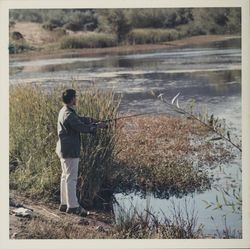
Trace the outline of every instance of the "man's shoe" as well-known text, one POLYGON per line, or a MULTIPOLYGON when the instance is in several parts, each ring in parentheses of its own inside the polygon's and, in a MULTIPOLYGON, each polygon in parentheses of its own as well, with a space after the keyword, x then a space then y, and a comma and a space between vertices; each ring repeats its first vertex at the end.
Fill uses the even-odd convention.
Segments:
POLYGON ((60 205, 59 207, 59 211, 62 212, 66 212, 67 210, 67 205, 60 205))
POLYGON ((69 208, 65 211, 69 214, 75 214, 79 215, 83 217, 86 217, 89 213, 88 211, 83 208, 83 207, 80 206, 76 208, 69 208))

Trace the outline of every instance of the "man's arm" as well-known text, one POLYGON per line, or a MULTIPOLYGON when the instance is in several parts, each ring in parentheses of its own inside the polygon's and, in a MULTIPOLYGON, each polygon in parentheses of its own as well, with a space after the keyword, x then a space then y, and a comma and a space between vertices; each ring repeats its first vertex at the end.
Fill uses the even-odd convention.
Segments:
POLYGON ((96 131, 97 127, 96 125, 89 121, 92 121, 86 117, 80 117, 73 113, 70 113, 67 119, 67 121, 72 129, 78 131, 78 132, 87 133, 94 133, 96 131))

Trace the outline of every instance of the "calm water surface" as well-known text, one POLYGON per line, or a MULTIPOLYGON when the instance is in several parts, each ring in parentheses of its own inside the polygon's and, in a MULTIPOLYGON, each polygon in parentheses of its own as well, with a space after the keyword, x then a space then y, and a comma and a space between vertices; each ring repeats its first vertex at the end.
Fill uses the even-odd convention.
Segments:
MULTIPOLYGON (((120 112, 146 112, 150 111, 167 112, 166 108, 158 102, 150 95, 151 89, 157 94, 163 93, 165 98, 171 100, 179 91, 181 94, 179 99, 180 105, 184 105, 190 99, 194 99, 200 108, 205 108, 211 113, 227 120, 237 135, 241 137, 241 41, 238 39, 225 42, 219 42, 198 46, 193 46, 135 54, 125 54, 107 55, 92 57, 79 57, 74 55, 63 58, 32 60, 10 60, 10 84, 26 82, 41 84, 47 87, 51 87, 62 83, 66 84, 73 79, 84 86, 88 86, 94 82, 100 88, 106 89, 111 88, 123 95, 120 112)), ((211 189, 202 193, 192 193, 181 198, 173 196, 168 199, 157 199, 149 192, 146 199, 135 193, 127 195, 121 193, 115 194, 120 206, 127 210, 134 206, 143 212, 149 200, 152 211, 160 216, 164 213, 168 215, 171 211, 172 202, 182 206, 186 200, 190 209, 194 208, 198 213, 198 222, 204 224, 204 230, 206 234, 217 234, 217 228, 220 232, 225 228, 223 216, 227 216, 227 224, 232 230, 241 231, 242 222, 241 215, 233 213, 230 208, 219 210, 205 209, 204 200, 215 202, 216 195, 220 195, 217 188, 222 186, 230 192, 231 184, 241 186, 241 154, 235 151, 237 157, 228 165, 215 165, 208 171, 214 180, 211 189)), ((118 205, 114 205, 115 211, 118 212, 118 205)))

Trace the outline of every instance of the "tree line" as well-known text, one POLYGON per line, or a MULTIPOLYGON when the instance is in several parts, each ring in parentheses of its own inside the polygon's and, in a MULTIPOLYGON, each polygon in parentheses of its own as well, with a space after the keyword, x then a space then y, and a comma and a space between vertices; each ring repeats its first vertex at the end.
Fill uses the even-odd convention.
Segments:
POLYGON ((179 31, 184 31, 190 35, 215 34, 241 34, 241 8, 167 8, 163 9, 155 8, 141 8, 139 9, 14 9, 10 10, 10 23, 20 22, 21 21, 42 23, 44 28, 47 29, 52 30, 59 27, 74 31, 94 31, 99 32, 112 33, 117 35, 118 41, 122 41, 129 32, 134 29, 176 29, 179 31))

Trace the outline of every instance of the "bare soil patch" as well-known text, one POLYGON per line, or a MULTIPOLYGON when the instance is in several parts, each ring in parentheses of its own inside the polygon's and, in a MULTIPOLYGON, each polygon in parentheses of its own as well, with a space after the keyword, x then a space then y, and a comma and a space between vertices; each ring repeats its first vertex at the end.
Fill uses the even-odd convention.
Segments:
POLYGON ((29 198, 23 197, 11 190, 10 197, 10 211, 9 220, 10 224, 9 229, 9 239, 75 239, 84 238, 88 239, 97 238, 108 238, 111 228, 111 216, 107 213, 103 213, 99 212, 94 215, 86 217, 81 217, 76 215, 68 214, 58 211, 58 204, 40 202, 29 198), (15 205, 20 205, 33 210, 33 215, 30 217, 18 217, 13 214, 13 210, 16 209, 15 205))
POLYGON ((27 22, 29 23, 23 22, 18 22, 13 29, 14 30, 19 32, 23 35, 24 39, 32 45, 45 45, 45 44, 57 42, 57 36, 53 31, 49 31, 42 28, 42 24, 37 23, 33 23, 27 22))

